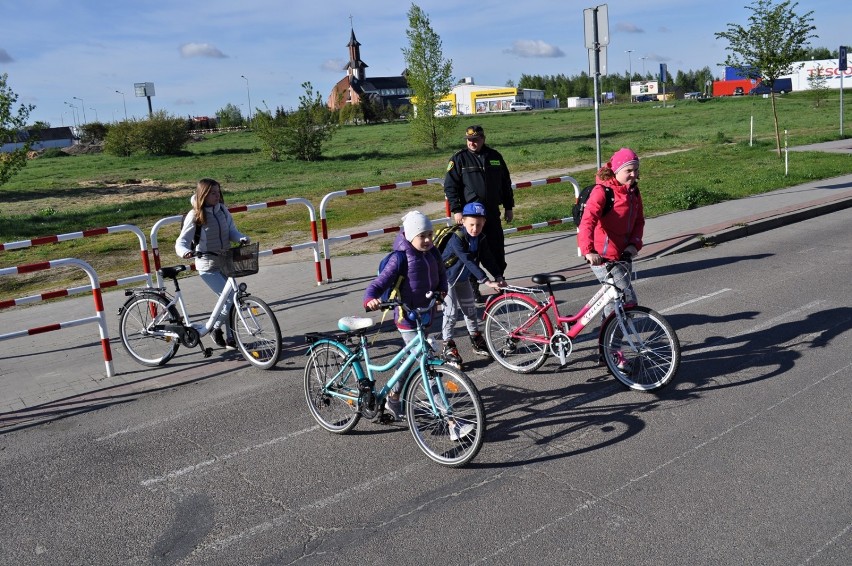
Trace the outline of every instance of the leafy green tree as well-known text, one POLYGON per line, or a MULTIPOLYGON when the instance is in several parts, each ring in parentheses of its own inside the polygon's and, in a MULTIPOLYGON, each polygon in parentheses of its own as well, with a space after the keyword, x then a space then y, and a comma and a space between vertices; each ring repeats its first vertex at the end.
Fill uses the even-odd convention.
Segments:
POLYGON ((218 128, 225 128, 242 126, 244 123, 244 119, 238 106, 231 103, 229 103, 216 112, 217 124, 218 128))
POLYGON ((81 133, 81 141, 85 143, 97 143, 105 140, 108 129, 108 125, 100 122, 91 122, 80 127, 81 133))
POLYGON ((135 141, 134 137, 136 122, 135 120, 124 120, 113 124, 106 134, 103 149, 105 153, 119 157, 127 157, 132 155, 135 150, 135 141))
POLYGON ((271 112, 259 111, 254 115, 254 130, 260 141, 263 151, 267 153, 272 161, 280 161, 286 150, 286 138, 287 132, 284 127, 287 120, 286 114, 282 112, 273 116, 271 112))
POLYGON ((299 160, 306 161, 315 161, 321 157, 323 143, 332 137, 339 127, 319 92, 314 92, 311 82, 306 82, 301 85, 305 92, 299 99, 299 108, 288 116, 284 127, 287 133, 285 141, 285 152, 299 160))
MULTIPOLYGON (((794 65, 808 45, 810 39, 815 38, 812 11, 799 15, 794 11, 799 3, 786 0, 776 3, 771 0, 754 0, 750 6, 745 7, 752 12, 748 27, 729 23, 726 31, 716 33, 715 37, 727 40, 729 44, 726 49, 730 52, 725 61, 726 65, 737 69, 744 76, 762 79, 763 84, 772 87, 775 80, 784 75, 792 74, 795 70, 794 65)), ((781 158, 781 142, 776 105, 775 92, 771 91, 771 102, 773 111, 777 152, 781 158)))
MULTIPOLYGON (((36 106, 20 104, 16 110, 12 109, 19 98, 7 84, 9 74, 3 73, 0 77, 0 143, 13 143, 18 141, 18 133, 26 128, 26 124, 30 113, 36 106)), ((11 152, 0 155, 0 185, 5 184, 13 175, 26 166, 28 153, 31 147, 31 141, 27 140, 22 147, 11 152)))
POLYGON ((285 154, 302 161, 317 161, 321 156, 323 143, 330 139, 339 126, 336 115, 329 110, 320 93, 314 91, 310 82, 306 82, 301 85, 305 92, 299 99, 300 103, 296 111, 289 113, 279 110, 274 118, 268 113, 259 112, 254 127, 264 149, 273 161, 279 161, 285 154))
POLYGON ((838 56, 838 49, 831 50, 824 47, 810 47, 803 50, 797 57, 797 60, 801 61, 814 60, 823 60, 837 58, 838 56))
POLYGON ((456 121, 448 116, 439 118, 435 115, 442 99, 450 93, 454 84, 452 74, 452 61, 443 59, 441 38, 432 29, 429 17, 413 2, 408 12, 409 26, 406 32, 410 47, 402 49, 407 68, 407 80, 416 102, 416 111, 410 119, 412 138, 417 141, 428 145, 433 149, 438 149, 438 142, 453 131, 456 121))
POLYGON ((190 132, 187 127, 187 121, 179 117, 172 117, 166 112, 162 110, 156 112, 149 118, 145 120, 129 120, 112 125, 106 133, 104 144, 104 151, 110 154, 124 157, 139 153, 159 156, 180 154, 190 137, 190 132))

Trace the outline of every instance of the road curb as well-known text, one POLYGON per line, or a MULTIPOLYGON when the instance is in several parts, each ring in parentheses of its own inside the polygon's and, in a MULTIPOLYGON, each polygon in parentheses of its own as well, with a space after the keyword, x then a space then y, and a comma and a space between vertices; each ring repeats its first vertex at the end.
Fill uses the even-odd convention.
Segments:
POLYGON ((769 217, 743 222, 709 234, 694 236, 685 242, 656 254, 657 258, 695 250, 716 245, 781 227, 852 207, 852 197, 845 197, 837 200, 808 207, 769 217))

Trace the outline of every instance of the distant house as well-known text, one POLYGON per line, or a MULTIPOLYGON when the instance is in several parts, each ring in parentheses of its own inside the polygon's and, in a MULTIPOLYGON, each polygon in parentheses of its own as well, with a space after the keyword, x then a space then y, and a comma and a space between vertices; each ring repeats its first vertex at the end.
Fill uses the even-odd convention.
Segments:
POLYGON ((327 105, 333 111, 349 104, 359 104, 363 101, 377 102, 384 106, 389 105, 396 107, 406 104, 410 104, 411 91, 406 80, 405 71, 399 76, 381 77, 366 77, 367 64, 361 60, 360 49, 361 44, 357 41, 352 28, 348 45, 349 61, 343 68, 348 74, 334 85, 328 98, 327 105))
POLYGON ((60 148, 72 146, 75 142, 75 137, 72 131, 71 127, 64 126, 62 127, 55 127, 38 130, 22 130, 18 132, 16 141, 3 143, 0 152, 5 153, 9 153, 23 147, 28 140, 31 140, 31 150, 39 150, 47 148, 60 148))

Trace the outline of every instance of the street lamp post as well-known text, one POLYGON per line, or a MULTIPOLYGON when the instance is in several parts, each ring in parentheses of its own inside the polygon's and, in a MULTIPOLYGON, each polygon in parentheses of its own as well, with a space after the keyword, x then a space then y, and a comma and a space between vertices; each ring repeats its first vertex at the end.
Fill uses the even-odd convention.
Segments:
POLYGON ((79 100, 81 104, 83 119, 83 124, 87 123, 87 119, 85 113, 84 101, 80 98, 75 96, 71 98, 73 98, 79 100))
POLYGON ((115 90, 115 92, 122 95, 123 101, 125 120, 126 122, 127 120, 126 101, 125 97, 125 93, 121 92, 122 91, 115 90))
POLYGON ((643 74, 643 80, 645 77, 646 72, 645 65, 645 60, 648 58, 644 56, 642 57, 641 58, 642 62, 643 74))
POLYGON ((68 105, 72 110, 72 117, 75 129, 77 128, 77 123, 76 106, 73 105, 66 101, 64 101, 64 104, 68 105))
POLYGON ((630 95, 630 99, 632 103, 633 100, 631 89, 632 77, 632 61, 631 54, 633 49, 624 51, 628 54, 629 71, 628 75, 628 92, 630 95))
POLYGON ((91 110, 95 112, 95 119, 96 123, 99 122, 98 114, 96 108, 90 107, 90 111, 91 110))
POLYGON ((241 79, 242 77, 246 82, 248 102, 248 112, 249 124, 251 125, 252 121, 252 117, 251 102, 250 95, 249 82, 247 78, 243 75, 241 75, 241 79))

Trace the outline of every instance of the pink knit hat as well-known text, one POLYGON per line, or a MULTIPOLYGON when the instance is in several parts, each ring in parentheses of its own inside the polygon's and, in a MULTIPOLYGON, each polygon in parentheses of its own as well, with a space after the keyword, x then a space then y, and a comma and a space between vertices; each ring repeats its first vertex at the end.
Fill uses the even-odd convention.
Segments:
POLYGON ((622 148, 614 153, 608 164, 609 168, 615 173, 627 165, 633 165, 638 167, 639 163, 639 159, 635 152, 628 148, 622 148))

